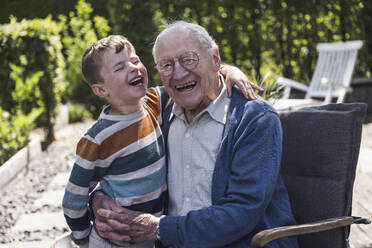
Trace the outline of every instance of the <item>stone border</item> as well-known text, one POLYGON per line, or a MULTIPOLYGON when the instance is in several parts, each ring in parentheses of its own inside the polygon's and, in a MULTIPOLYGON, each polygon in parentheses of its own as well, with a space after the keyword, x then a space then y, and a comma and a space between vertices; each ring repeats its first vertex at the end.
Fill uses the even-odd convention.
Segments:
POLYGON ((41 145, 41 140, 40 136, 34 136, 32 140, 28 143, 26 147, 23 148, 3 164, 1 165, 0 170, 0 190, 15 177, 18 173, 20 171, 26 167, 30 161, 42 152, 41 145))
MULTIPOLYGON (((41 142, 42 136, 37 134, 34 135, 30 134, 31 141, 27 145, 27 146, 23 148, 19 151, 3 164, 0 167, 0 190, 15 178, 18 173, 27 166, 30 161, 42 153, 41 142)), ((58 109, 54 128, 55 132, 61 129, 68 124, 68 109, 67 105, 59 105, 58 109)))

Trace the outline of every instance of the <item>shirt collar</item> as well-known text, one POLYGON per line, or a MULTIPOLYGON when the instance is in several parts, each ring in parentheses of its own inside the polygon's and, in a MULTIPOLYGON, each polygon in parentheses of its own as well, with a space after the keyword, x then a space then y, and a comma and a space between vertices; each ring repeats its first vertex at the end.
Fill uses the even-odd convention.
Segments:
MULTIPOLYGON (((228 108, 230 102, 230 98, 228 98, 227 93, 227 89, 225 85, 225 81, 222 75, 218 75, 220 76, 220 80, 222 84, 222 89, 219 95, 202 111, 196 116, 198 117, 205 113, 208 113, 211 117, 213 119, 216 121, 222 123, 220 124, 225 124, 227 116, 228 108)), ((169 119, 170 120, 175 116, 180 119, 187 123, 186 117, 185 117, 183 108, 178 105, 174 103, 169 119)))

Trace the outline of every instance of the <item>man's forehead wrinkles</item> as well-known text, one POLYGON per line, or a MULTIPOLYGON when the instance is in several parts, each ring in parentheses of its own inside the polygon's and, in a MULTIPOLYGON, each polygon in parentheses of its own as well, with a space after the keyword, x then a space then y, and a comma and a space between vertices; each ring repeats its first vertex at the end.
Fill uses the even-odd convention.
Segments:
POLYGON ((177 58, 179 58, 183 56, 187 53, 189 52, 193 52, 199 54, 201 53, 199 49, 195 46, 189 46, 191 47, 185 46, 183 46, 177 51, 166 49, 159 49, 156 55, 156 56, 158 60, 173 60, 177 58))
POLYGON ((158 37, 158 41, 156 45, 158 48, 162 47, 166 48, 173 47, 180 48, 178 47, 195 48, 200 47, 201 44, 199 39, 193 35, 190 35, 186 33, 182 32, 183 33, 175 34, 171 33, 163 34, 159 39, 158 37))

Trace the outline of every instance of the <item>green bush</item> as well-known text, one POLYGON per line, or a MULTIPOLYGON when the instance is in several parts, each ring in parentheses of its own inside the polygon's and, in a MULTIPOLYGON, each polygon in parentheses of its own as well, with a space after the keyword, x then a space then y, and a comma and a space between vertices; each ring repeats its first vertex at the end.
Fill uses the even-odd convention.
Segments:
POLYGON ((69 123, 72 123, 84 121, 86 119, 91 117, 91 113, 86 109, 84 105, 80 104, 68 104, 68 119, 69 123))
MULTIPOLYGON (((54 139, 53 126, 53 122, 57 105, 60 101, 60 97, 66 87, 63 78, 64 59, 62 53, 62 44, 60 40, 60 24, 52 21, 50 17, 43 19, 23 20, 18 22, 15 17, 10 17, 10 23, 0 26, 0 89, 0 107, 12 116, 29 116, 36 110, 40 110, 37 121, 38 126, 46 128, 47 132, 46 142, 49 143, 54 139)), ((17 123, 8 127, 18 127, 17 123)), ((16 122, 17 118, 8 120, 16 122)))
POLYGON ((97 39, 106 36, 110 28, 106 19, 98 16, 91 17, 92 7, 83 0, 79 0, 75 12, 70 12, 69 16, 59 16, 59 22, 53 21, 50 16, 44 19, 38 19, 17 21, 12 15, 9 23, 0 26, 0 86, 2 90, 0 94, 0 163, 4 162, 27 143, 29 133, 35 125, 46 128, 46 139, 44 145, 49 144, 54 138, 53 126, 56 115, 56 109, 62 98, 84 103, 85 107, 81 105, 72 107, 69 114, 71 122, 80 121, 90 116, 88 111, 98 115, 102 105, 102 101, 92 94, 89 86, 85 83, 80 70, 81 57, 86 48, 97 39))
POLYGON ((75 12, 70 12, 68 17, 61 15, 59 18, 63 28, 62 33, 63 50, 66 61, 65 77, 68 84, 67 90, 64 98, 83 104, 84 104, 87 110, 97 117, 101 110, 103 103, 103 101, 92 93, 90 87, 86 82, 81 72, 81 63, 82 55, 89 45, 101 38, 106 37, 110 29, 107 21, 104 17, 96 16, 92 17, 92 6, 83 0, 79 0, 76 6, 75 12))
POLYGON ((14 155, 18 150, 22 148, 27 144, 29 135, 31 130, 33 129, 35 120, 41 112, 41 110, 35 110, 27 115, 22 114, 20 111, 14 115, 0 108, 0 165, 1 165, 14 155))
POLYGON ((262 80, 256 80, 253 82, 265 90, 259 95, 264 99, 267 100, 274 102, 282 96, 282 92, 283 88, 282 86, 276 83, 277 77, 270 72, 267 72, 262 80))

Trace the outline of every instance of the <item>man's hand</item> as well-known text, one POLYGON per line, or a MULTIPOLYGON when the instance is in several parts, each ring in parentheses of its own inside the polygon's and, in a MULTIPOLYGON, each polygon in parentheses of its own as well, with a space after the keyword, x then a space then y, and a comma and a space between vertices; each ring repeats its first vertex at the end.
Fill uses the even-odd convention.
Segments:
POLYGON ((159 222, 161 219, 152 215, 129 210, 121 207, 109 197, 98 190, 94 195, 92 201, 92 208, 97 220, 95 221, 97 230, 101 236, 108 239, 112 242, 119 246, 127 246, 134 243, 152 240, 156 240, 156 229, 159 222))
POLYGON ((128 222, 130 226, 129 235, 131 239, 135 242, 149 241, 153 241, 156 240, 156 230, 158 225, 160 221, 160 218, 152 215, 129 210, 126 209, 125 212, 127 214, 129 222, 128 222))
POLYGON ((138 242, 151 241, 156 240, 156 230, 158 223, 159 225, 160 218, 153 216, 153 215, 130 210, 128 209, 122 208, 119 213, 115 211, 111 211, 106 209, 99 209, 97 212, 98 215, 105 219, 110 220, 110 227, 116 231, 114 232, 105 232, 105 237, 109 239, 115 243, 120 245, 124 245, 128 243, 128 241, 136 243, 138 242), (121 233, 126 233, 124 234, 130 237, 129 241, 128 239, 122 240, 122 238, 117 235, 121 233), (126 223, 127 225, 120 225, 119 223, 126 223), (129 224, 129 230, 127 226, 129 224))
POLYGON ((249 99, 255 100, 257 98, 255 94, 254 90, 258 90, 258 91, 262 92, 265 90, 260 87, 256 85, 249 81, 245 74, 238 68, 233 66, 225 65, 220 69, 221 74, 225 76, 226 80, 225 79, 227 88, 228 96, 231 97, 232 93, 232 89, 233 85, 237 85, 240 89, 245 97, 249 99))

